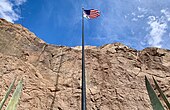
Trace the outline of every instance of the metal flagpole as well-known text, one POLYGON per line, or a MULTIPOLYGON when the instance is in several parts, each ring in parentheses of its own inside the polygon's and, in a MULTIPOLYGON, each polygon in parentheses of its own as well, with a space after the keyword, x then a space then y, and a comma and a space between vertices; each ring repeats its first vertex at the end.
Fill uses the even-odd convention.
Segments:
POLYGON ((85 72, 85 60, 84 55, 85 57, 84 52, 84 15, 83 17, 84 8, 82 8, 82 98, 81 102, 82 106, 81 104, 82 110, 86 110, 86 85, 85 72))

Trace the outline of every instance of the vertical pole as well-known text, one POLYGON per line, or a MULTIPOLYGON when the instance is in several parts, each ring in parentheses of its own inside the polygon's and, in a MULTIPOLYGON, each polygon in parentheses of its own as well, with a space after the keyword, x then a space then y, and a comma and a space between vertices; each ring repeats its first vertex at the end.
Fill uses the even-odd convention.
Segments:
POLYGON ((85 64, 84 51, 84 15, 83 17, 84 8, 82 8, 82 100, 81 101, 82 105, 80 106, 82 106, 82 110, 86 110, 86 85, 85 72, 85 64))

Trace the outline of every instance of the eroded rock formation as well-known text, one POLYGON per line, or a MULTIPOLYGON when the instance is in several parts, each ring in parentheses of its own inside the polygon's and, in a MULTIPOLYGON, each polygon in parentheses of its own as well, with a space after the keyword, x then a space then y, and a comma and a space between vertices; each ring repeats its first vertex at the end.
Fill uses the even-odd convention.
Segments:
MULTIPOLYGON (((14 77, 17 76, 18 81, 22 77, 24 80, 23 86, 24 85, 22 94, 18 108, 18 110, 80 110, 81 106, 81 47, 68 47, 51 45, 46 43, 37 37, 27 29, 17 24, 12 24, 0 18, 0 100, 1 100, 14 77)), ((168 50, 156 48, 147 48, 141 51, 136 50, 119 43, 115 43, 113 44, 109 44, 99 47, 86 47, 85 51, 87 90, 87 110, 151 110, 149 98, 145 87, 144 78, 145 75, 150 78, 154 76, 169 99, 170 95, 170 51, 168 50)))

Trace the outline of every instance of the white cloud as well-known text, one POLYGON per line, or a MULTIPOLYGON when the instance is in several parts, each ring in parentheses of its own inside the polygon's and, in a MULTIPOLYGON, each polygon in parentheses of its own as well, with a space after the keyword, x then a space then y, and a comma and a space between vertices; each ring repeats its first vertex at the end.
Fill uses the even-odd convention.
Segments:
POLYGON ((137 18, 133 18, 132 21, 138 21, 138 19, 137 18))
POLYGON ((27 1, 28 0, 15 0, 15 4, 17 5, 21 5, 27 1))
POLYGON ((10 0, 0 0, 0 18, 3 18, 10 22, 12 22, 17 21, 20 17, 20 15, 15 11, 18 9, 15 8, 14 10, 14 7, 21 5, 25 2, 27 1, 25 0, 15 0, 14 2, 10 2, 10 0))
POLYGON ((170 20, 170 12, 169 7, 170 1, 166 0, 164 1, 146 0, 142 0, 124 1, 120 1, 108 0, 107 2, 100 0, 92 0, 92 1, 85 2, 88 3, 86 7, 99 9, 101 11, 101 15, 98 19, 96 24, 95 31, 92 33, 98 33, 93 35, 97 36, 96 37, 95 43, 97 41, 101 42, 100 44, 104 43, 117 42, 121 42, 127 44, 131 43, 130 44, 134 47, 138 49, 142 49, 146 47, 151 46, 166 48, 169 46, 166 45, 165 39, 170 36, 168 36, 170 28, 169 26, 170 20))
POLYGON ((157 47, 161 48, 162 46, 162 44, 161 44, 163 36, 166 32, 167 26, 168 28, 167 23, 167 21, 166 21, 164 16, 163 16, 160 18, 153 16, 152 16, 147 17, 149 18, 148 24, 149 24, 150 31, 148 35, 146 36, 150 37, 148 39, 148 43, 150 46, 157 47))
POLYGON ((166 9, 161 9, 160 11, 163 15, 159 17, 151 16, 147 17, 149 18, 149 21, 148 22, 150 31, 149 34, 147 34, 148 39, 148 43, 150 46, 159 47, 159 48, 163 47, 167 47, 166 41, 164 41, 165 36, 167 36, 169 27, 168 25, 170 21, 170 12, 166 9))
POLYGON ((136 17, 140 18, 144 18, 146 16, 142 15, 139 15, 136 17))
POLYGON ((161 13, 165 14, 166 17, 169 22, 170 20, 170 12, 166 11, 168 10, 163 9, 162 8, 161 13))

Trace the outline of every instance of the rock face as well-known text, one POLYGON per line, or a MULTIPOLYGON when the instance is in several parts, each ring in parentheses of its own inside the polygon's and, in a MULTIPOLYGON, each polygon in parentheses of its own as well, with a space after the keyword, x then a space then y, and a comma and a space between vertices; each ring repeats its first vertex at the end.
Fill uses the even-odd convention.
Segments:
MULTIPOLYGON (((22 95, 18 106, 18 110, 81 110, 81 47, 77 47, 73 48, 61 46, 56 46, 47 44, 21 25, 10 23, 0 18, 0 91, 0 100, 1 100, 13 79, 17 75, 17 79, 24 78, 24 84, 22 95)), ((85 52, 86 67, 87 99, 87 110, 152 110, 145 86, 144 77, 146 75, 150 79, 153 75, 169 99, 170 95, 170 51, 168 50, 156 48, 147 48, 141 51, 136 50, 119 43, 112 44, 108 44, 100 47, 86 47, 85 52)))

